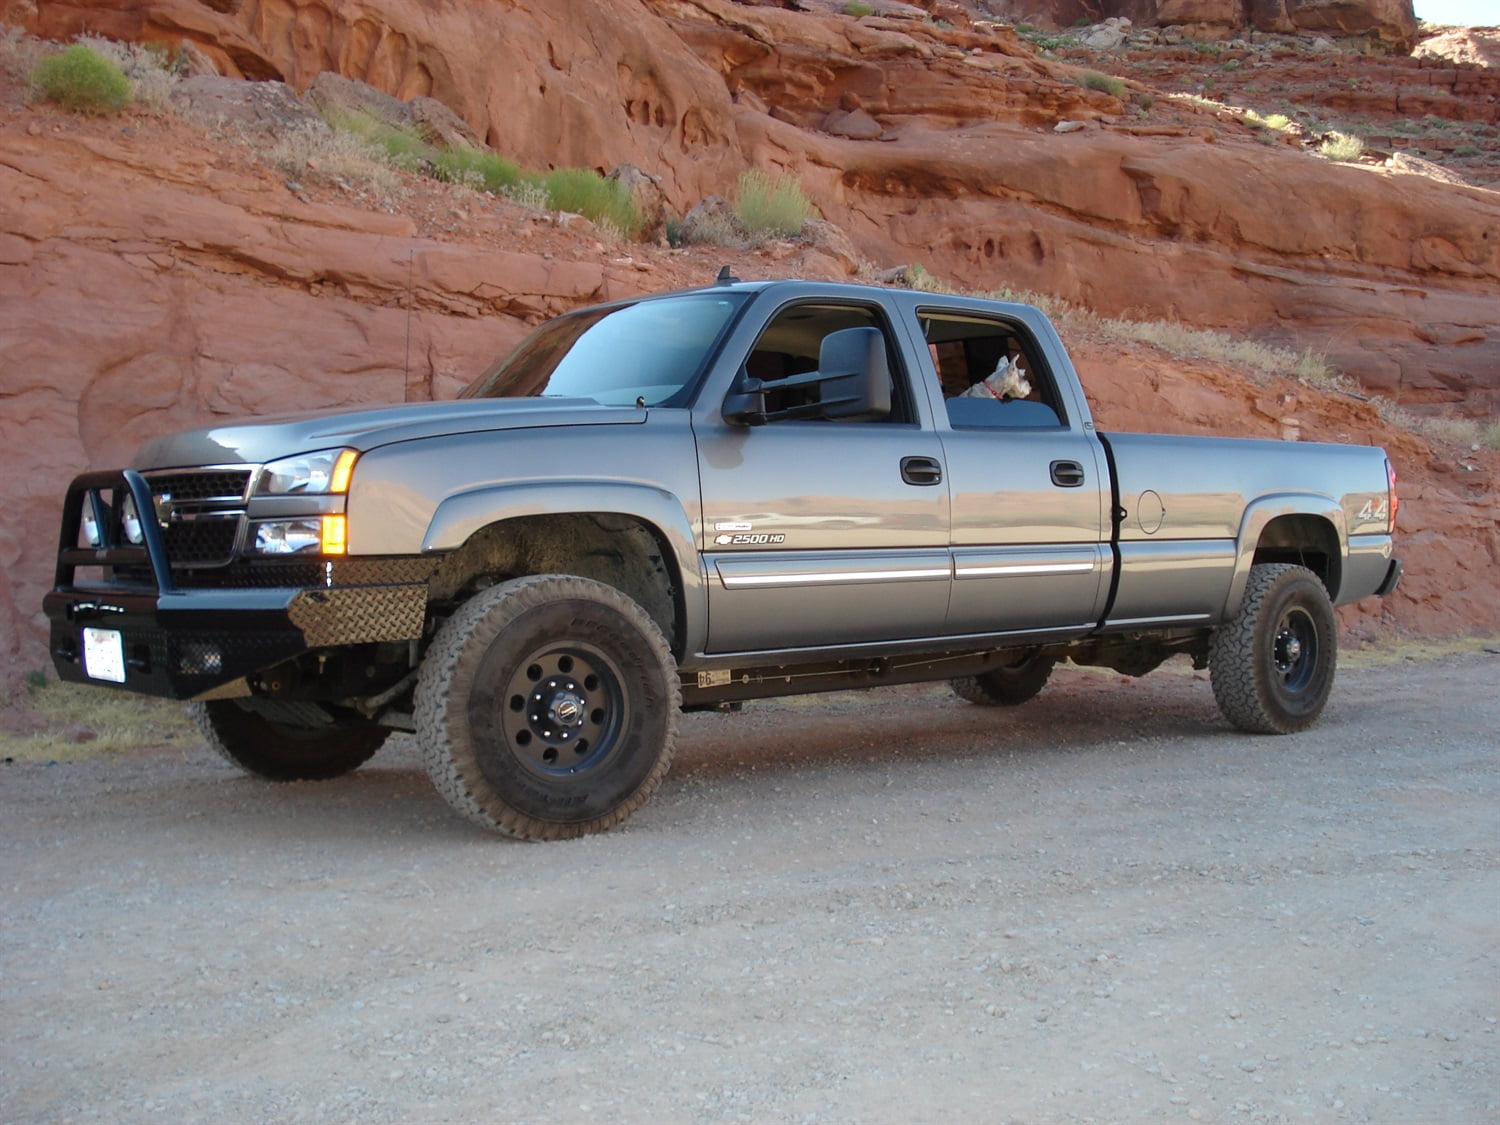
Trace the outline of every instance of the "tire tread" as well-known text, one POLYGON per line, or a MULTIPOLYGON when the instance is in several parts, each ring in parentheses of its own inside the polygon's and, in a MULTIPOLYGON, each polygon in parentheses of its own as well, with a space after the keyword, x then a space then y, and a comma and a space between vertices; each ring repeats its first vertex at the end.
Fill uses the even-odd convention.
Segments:
MULTIPOLYGON (((1321 699, 1307 715, 1290 717, 1277 707, 1269 687, 1256 672, 1262 646, 1268 642, 1262 631, 1275 625, 1266 620, 1268 604, 1278 596, 1280 588, 1302 580, 1316 585, 1331 622, 1333 613, 1320 579, 1307 568, 1289 563, 1252 565, 1239 614, 1213 632, 1209 654, 1211 686, 1220 711, 1235 727, 1253 734, 1290 734, 1307 728, 1317 720, 1332 684, 1333 673, 1330 669, 1321 699)), ((1327 661, 1336 664, 1336 623, 1329 631, 1327 661)))
POLYGON ((424 658, 416 695, 414 720, 426 770, 434 787, 453 809, 473 823, 500 834, 523 840, 560 840, 608 830, 630 817, 655 791, 672 765, 682 696, 674 660, 664 636, 649 615, 618 589, 588 578, 542 573, 500 583, 471 598, 444 624, 424 658), (453 741, 466 735, 451 728, 448 716, 449 702, 457 691, 466 695, 478 666, 473 644, 477 636, 498 637, 520 614, 568 598, 595 601, 624 616, 641 632, 665 673, 668 695, 664 748, 644 782, 614 809, 590 820, 564 823, 540 819, 504 805, 492 814, 465 775, 453 741))

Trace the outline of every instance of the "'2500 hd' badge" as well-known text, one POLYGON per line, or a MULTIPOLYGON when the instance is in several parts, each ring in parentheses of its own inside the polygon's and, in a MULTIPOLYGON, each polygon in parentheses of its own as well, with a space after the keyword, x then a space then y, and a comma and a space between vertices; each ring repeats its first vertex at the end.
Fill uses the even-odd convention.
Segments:
POLYGON ((733 521, 715 522, 714 529, 718 533, 713 541, 716 545, 725 546, 778 545, 785 542, 786 537, 785 533, 754 533, 752 523, 733 521))
POLYGON ((714 544, 719 545, 777 545, 785 542, 786 535, 782 533, 721 533, 714 538, 714 544))

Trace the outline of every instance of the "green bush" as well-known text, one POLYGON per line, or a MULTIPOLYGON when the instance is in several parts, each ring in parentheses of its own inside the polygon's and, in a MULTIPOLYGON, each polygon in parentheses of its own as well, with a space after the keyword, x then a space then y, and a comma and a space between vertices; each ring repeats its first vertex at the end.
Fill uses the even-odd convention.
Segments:
POLYGON ((1360 159, 1364 151, 1364 142, 1359 137, 1334 131, 1328 134, 1319 145, 1319 152, 1330 160, 1338 162, 1352 162, 1360 159))
POLYGON ((111 114, 118 111, 129 101, 131 93, 130 82, 118 66, 87 46, 76 45, 59 54, 42 60, 32 72, 32 80, 43 97, 71 111, 94 114, 111 114))
POLYGON ((1123 81, 1118 78, 1092 71, 1086 71, 1079 78, 1079 84, 1088 89, 1106 93, 1117 98, 1124 98, 1126 91, 1126 87, 1123 81))
POLYGON ((774 180, 759 170, 751 169, 740 175, 734 206, 736 217, 753 241, 777 237, 796 237, 814 211, 812 205, 796 178, 779 174, 774 180))
POLYGON ((642 225, 642 219, 631 192, 623 183, 606 179, 592 169, 565 167, 552 170, 542 181, 550 209, 581 214, 597 224, 614 226, 624 237, 634 237, 642 225))
POLYGON ((496 153, 462 146, 441 149, 432 160, 435 175, 440 180, 498 194, 518 183, 520 176, 519 166, 496 153))
POLYGON ((874 10, 870 5, 859 0, 850 0, 843 8, 844 14, 855 17, 861 17, 871 15, 874 10))

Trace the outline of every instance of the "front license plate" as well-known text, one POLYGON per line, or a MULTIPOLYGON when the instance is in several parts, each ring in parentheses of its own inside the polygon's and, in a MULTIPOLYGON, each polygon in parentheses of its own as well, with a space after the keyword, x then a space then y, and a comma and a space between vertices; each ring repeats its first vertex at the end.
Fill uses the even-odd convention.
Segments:
POLYGON ((125 683, 126 674, 121 633, 115 630, 84 628, 83 633, 83 663, 86 674, 91 678, 119 683, 125 683))

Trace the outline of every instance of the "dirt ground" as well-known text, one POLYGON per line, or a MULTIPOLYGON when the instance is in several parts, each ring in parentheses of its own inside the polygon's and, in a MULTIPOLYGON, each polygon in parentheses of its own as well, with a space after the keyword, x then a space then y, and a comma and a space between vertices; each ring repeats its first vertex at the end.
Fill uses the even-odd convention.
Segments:
POLYGON ((201 748, 174 743, 112 760, 0 765, 0 1121, 160 1122, 762 1121, 767 1122, 1492 1122, 1500 1118, 1500 770, 1500 654, 1475 653, 1343 670, 1325 720, 1305 736, 1259 739, 1230 731, 1201 676, 1169 667, 1139 682, 1067 668, 1036 702, 1010 712, 973 708, 934 686, 753 704, 740 716, 687 716, 678 762, 658 796, 618 832, 573 843, 529 845, 489 838, 452 814, 426 783, 410 740, 400 739, 354 776, 281 787, 241 777, 201 748))

